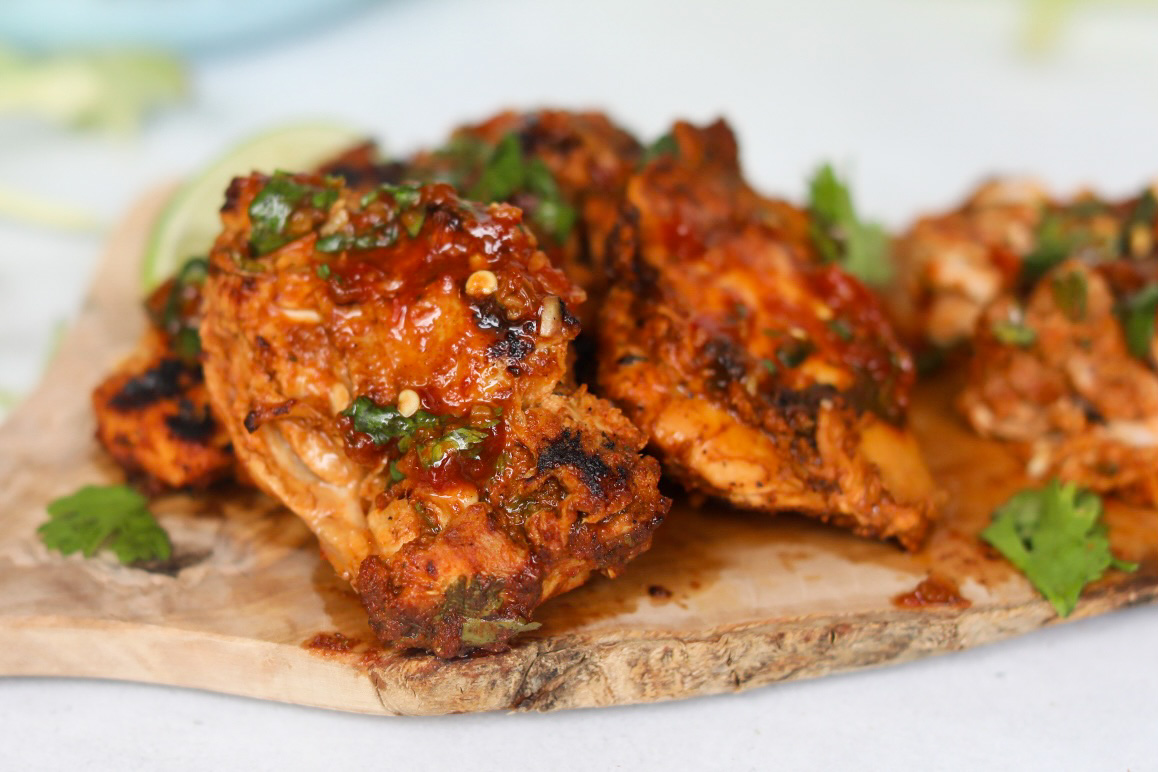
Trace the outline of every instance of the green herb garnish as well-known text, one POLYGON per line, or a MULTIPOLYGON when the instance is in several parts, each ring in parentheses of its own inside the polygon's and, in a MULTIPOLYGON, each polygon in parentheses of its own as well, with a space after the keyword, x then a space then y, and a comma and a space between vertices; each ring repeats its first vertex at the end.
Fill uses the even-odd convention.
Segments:
POLYGON ((1158 313, 1158 285, 1149 285, 1129 296, 1119 303, 1116 309, 1122 326, 1128 349, 1133 356, 1144 361, 1150 361, 1151 344, 1155 333, 1155 320, 1158 313))
POLYGON ((1043 489, 1020 491, 996 510, 991 523, 981 534, 981 538, 994 547, 1022 572, 1063 617, 1072 613, 1084 585, 1101 577, 1109 567, 1132 572, 1138 565, 1117 559, 1111 552, 1106 526, 1101 520, 1102 504, 1099 496, 1072 483, 1064 484, 1052 479, 1043 489))
POLYGON ((1072 271, 1054 277, 1051 284, 1054 300, 1067 318, 1072 322, 1081 322, 1085 320, 1087 312, 1088 289, 1085 276, 1077 271, 1072 271))
POLYGON ((1056 214, 1047 211, 1042 216, 1035 233, 1035 248, 1022 259, 1021 276, 1022 282, 1027 286, 1034 284, 1052 268, 1066 259, 1076 244, 1075 239, 1066 232, 1063 219, 1056 214))
POLYGON ((642 159, 642 163, 646 164, 662 156, 669 155, 674 156, 678 154, 678 144, 673 134, 669 132, 661 136, 645 149, 642 159))
POLYGON ((323 280, 327 280, 331 277, 332 271, 330 266, 325 263, 321 263, 316 266, 315 271, 316 275, 323 280))
POLYGON ((489 434, 482 430, 469 427, 459 427, 449 431, 434 441, 419 448, 418 452, 420 462, 426 467, 434 466, 440 462, 451 452, 459 452, 469 456, 477 455, 478 450, 476 446, 486 440, 489 434))
POLYGON ((345 410, 339 415, 350 418, 354 429, 370 436, 376 445, 381 446, 397 439, 409 438, 420 429, 440 427, 442 422, 439 417, 422 410, 416 411, 412 416, 406 417, 402 416, 394 405, 379 405, 367 396, 360 396, 345 410))
POLYGON ((574 226, 577 216, 575 209, 564 198, 554 177, 545 162, 539 158, 524 159, 518 136, 511 132, 500 140, 485 163, 480 177, 468 194, 469 198, 484 202, 508 200, 517 192, 524 191, 535 197, 536 203, 530 214, 531 221, 558 243, 565 242, 574 226))
POLYGON ((777 360, 786 368, 791 369, 803 364, 816 348, 810 341, 793 339, 781 345, 776 352, 777 360))
POLYGON ((850 342, 854 337, 854 331, 849 323, 842 319, 834 318, 826 324, 834 334, 844 342, 850 342))
POLYGON ((849 273, 872 285, 882 285, 888 281, 893 271, 890 260, 888 236, 882 227, 873 223, 862 222, 857 215, 848 186, 838 178, 830 164, 824 164, 810 180, 809 210, 812 217, 811 230, 812 239, 824 262, 838 263, 849 273))
POLYGON ((79 551, 89 558, 104 548, 110 548, 123 565, 149 560, 167 560, 171 554, 171 543, 167 534, 148 509, 148 499, 126 485, 95 486, 90 484, 70 495, 52 501, 46 508, 51 518, 37 529, 46 547, 68 556, 79 551))
POLYGON ((510 133, 503 137, 495 147, 486 161, 479 179, 469 192, 468 197, 477 201, 488 202, 506 199, 523 186, 526 176, 526 171, 519 140, 516 134, 510 133))
POLYGON ((318 208, 327 208, 337 199, 338 191, 327 188, 320 188, 295 181, 289 173, 279 171, 274 174, 250 204, 248 211, 251 222, 250 244, 258 256, 265 255, 292 241, 295 237, 285 233, 290 217, 296 207, 308 197, 311 203, 318 208))
POLYGON ((1001 320, 992 324, 991 332, 998 341, 1004 344, 1025 348, 1034 344, 1037 339, 1036 331, 1023 322, 1001 320))

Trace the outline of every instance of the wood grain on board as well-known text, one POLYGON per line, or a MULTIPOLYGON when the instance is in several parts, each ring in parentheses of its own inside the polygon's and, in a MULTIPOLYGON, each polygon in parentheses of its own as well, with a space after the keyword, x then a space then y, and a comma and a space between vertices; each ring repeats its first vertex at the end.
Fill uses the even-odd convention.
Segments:
MULTIPOLYGON (((320 558, 315 541, 303 524, 259 493, 234 490, 164 497, 154 508, 176 545, 169 574, 122 567, 109 558, 63 557, 45 550, 35 535, 47 501, 87 484, 121 479, 94 440, 89 393, 102 374, 131 349, 144 321, 139 308, 139 263, 146 232, 164 200, 155 193, 133 212, 114 236, 80 316, 39 389, 0 430, 0 675, 84 676, 161 683, 366 713, 427 714, 504 709, 539 710, 610 705, 699 696, 909 660, 1019 635, 1059 620, 1021 577, 974 538, 996 504, 1025 484, 1022 462, 1008 449, 970 436, 951 411, 952 380, 928 384, 917 394, 912 420, 947 497, 944 517, 923 553, 912 555, 800 519, 733 512, 717 505, 678 502, 653 547, 614 582, 600 578, 543 606, 535 618, 543 625, 507 653, 449 661, 377 647, 355 596, 320 558), (970 605, 903 609, 892 600, 934 573, 957 584, 970 605)), ((1158 513, 1110 503, 1106 512, 1116 553, 1143 566, 1137 574, 1112 574, 1089 589, 1071 619, 1093 615, 1158 598, 1158 513)))

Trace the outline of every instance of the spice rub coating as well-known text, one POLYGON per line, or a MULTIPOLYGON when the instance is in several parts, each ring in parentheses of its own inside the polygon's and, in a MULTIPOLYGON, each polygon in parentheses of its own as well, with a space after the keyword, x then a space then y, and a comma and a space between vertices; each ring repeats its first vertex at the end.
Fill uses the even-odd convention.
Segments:
POLYGON ((150 323, 135 352, 120 364, 98 385, 92 396, 98 440, 118 464, 149 489, 202 487, 231 476, 235 468, 228 434, 212 413, 202 377, 198 331, 201 306, 201 285, 205 277, 206 264, 203 259, 188 262, 176 276, 152 291, 145 304, 150 323))
POLYGON ((515 206, 470 204, 445 183, 352 190, 333 177, 281 174, 237 179, 222 214, 225 229, 212 250, 203 331, 209 393, 254 481, 299 514, 319 537, 324 555, 358 592, 382 641, 453 657, 475 649, 500 650, 532 623, 533 610, 545 600, 585 582, 594 571, 613 575, 648 546, 670 503, 658 493, 659 464, 638 454, 646 440, 615 407, 571 385, 567 369, 569 343, 579 331, 572 312, 584 296, 541 252, 515 206))
POLYGON ((934 514, 933 484, 904 419, 914 375, 911 357, 898 342, 877 300, 860 282, 819 259, 810 242, 808 213, 755 193, 741 178, 734 136, 724 123, 704 127, 676 124, 672 149, 649 162, 628 184, 626 211, 613 238, 612 257, 615 277, 599 327, 599 386, 645 431, 669 473, 688 488, 725 499, 738 506, 771 512, 797 510, 873 538, 894 538, 910 549, 918 547, 934 514))

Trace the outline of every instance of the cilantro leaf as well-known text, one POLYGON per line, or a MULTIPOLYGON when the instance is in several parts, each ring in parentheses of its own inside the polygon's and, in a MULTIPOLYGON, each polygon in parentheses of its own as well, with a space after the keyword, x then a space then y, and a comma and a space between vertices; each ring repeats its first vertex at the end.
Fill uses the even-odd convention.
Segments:
POLYGON ((839 263, 849 273, 872 285, 882 285, 890 279, 893 269, 890 261, 888 236, 882 227, 874 223, 863 222, 858 218, 849 189, 837 176, 830 164, 824 164, 810 180, 809 210, 812 216, 811 233, 813 241, 824 261, 839 263))
POLYGON ((1132 572, 1138 566, 1115 558, 1111 552, 1106 526, 1101 520, 1102 504, 1099 496, 1072 483, 1064 484, 1052 479, 1043 489, 1020 491, 996 510, 991 523, 979 536, 994 547, 1022 572, 1063 618, 1072 612, 1085 585, 1101 577, 1109 567, 1132 572))
POLYGON ((410 438, 418 429, 439 427, 442 421, 439 417, 422 410, 417 411, 409 417, 402 416, 394 405, 379 405, 367 396, 359 396, 346 410, 341 411, 340 415, 350 418, 355 430, 369 435, 376 445, 382 446, 395 439, 410 438))
POLYGON ((1001 320, 993 323, 991 327, 991 331, 995 339, 1004 344, 1026 348, 1033 345, 1037 339, 1037 332, 1023 322, 1005 320, 1001 320))
POLYGON ((516 193, 527 192, 535 198, 535 204, 530 208, 530 219, 557 243, 564 243, 574 226, 577 216, 576 210, 566 200, 547 164, 540 158, 524 159, 519 137, 514 132, 506 134, 495 147, 485 162, 480 176, 468 193, 469 198, 484 202, 510 200, 516 193))
POLYGON ((1035 248, 1023 257, 1021 271, 1021 281, 1027 286, 1032 285, 1056 265, 1063 261, 1076 245, 1075 240, 1071 234, 1067 234, 1062 218, 1051 212, 1046 212, 1038 224, 1035 234, 1035 248))
POLYGON ((338 190, 325 187, 319 187, 297 182, 287 172, 277 171, 251 202, 248 211, 252 225, 250 243, 258 256, 265 255, 292 241, 296 237, 285 232, 291 215, 297 206, 308 198, 309 203, 316 208, 327 209, 337 200, 338 190))
POLYGON ((489 434, 482 430, 469 427, 460 427, 451 430, 434 441, 424 446, 419 449, 419 458, 424 467, 430 467, 440 462, 451 452, 466 452, 471 453, 476 446, 486 440, 489 434))
POLYGON ((1158 284, 1146 286, 1119 303, 1116 309, 1124 332, 1128 349, 1133 356, 1144 361, 1149 361, 1151 345, 1155 331, 1155 320, 1158 313, 1158 284))
POLYGON ((79 551, 89 558, 103 548, 111 549, 122 564, 131 564, 147 560, 167 560, 171 554, 171 543, 167 534, 148 509, 148 500, 130 487, 123 485, 99 486, 89 485, 70 495, 52 501, 46 508, 51 518, 37 529, 46 548, 69 555, 79 551))
POLYGON ((1086 319, 1088 300, 1088 289, 1085 277, 1081 272, 1072 271, 1053 278, 1051 287, 1054 300, 1060 309, 1071 322, 1082 322, 1086 319))
POLYGON ((518 137, 513 133, 508 133, 497 144, 486 162, 480 177, 467 196, 478 201, 489 202, 506 199, 523 185, 526 177, 526 170, 518 137))
POLYGON ((679 150, 678 143, 673 134, 669 132, 659 137, 650 145, 645 150, 642 157, 642 163, 646 164, 662 156, 669 155, 674 156, 678 154, 679 150))

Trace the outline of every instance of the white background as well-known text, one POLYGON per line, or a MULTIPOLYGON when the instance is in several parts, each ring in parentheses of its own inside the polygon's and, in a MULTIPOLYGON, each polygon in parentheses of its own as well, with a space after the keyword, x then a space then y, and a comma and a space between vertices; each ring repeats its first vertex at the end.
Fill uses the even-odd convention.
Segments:
MULTIPOLYGON (((1021 42, 1028 4, 1001 0, 810 0, 687 4, 593 0, 577 3, 390 0, 308 35, 193 60, 193 102, 155 118, 135 140, 80 137, 30 123, 0 124, 0 184, 84 206, 111 225, 149 185, 190 172, 247 133, 288 121, 322 116, 365 128, 399 153, 436 141, 458 122, 484 117, 501 106, 600 106, 646 137, 655 137, 677 116, 702 121, 724 114, 737 129, 748 174, 765 189, 800 197, 808 171, 829 158, 852 174, 863 210, 898 227, 922 210, 950 205, 981 177, 994 172, 1032 172, 1063 192, 1085 182, 1114 195, 1129 193, 1158 173, 1158 6, 1137 2, 1079 3, 1050 50, 1032 56, 1021 42)), ((803 769, 1158 769, 1158 608, 1149 606, 1041 632, 1018 640, 893 668, 681 703, 536 716, 491 715, 420 719, 362 717, 169 688, 90 681, 0 679, 0 769, 304 769, 356 767, 382 769, 803 769)), ((74 314, 103 239, 101 234, 61 234, 0 221, 0 389, 32 389, 56 329, 74 314)))

